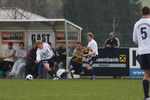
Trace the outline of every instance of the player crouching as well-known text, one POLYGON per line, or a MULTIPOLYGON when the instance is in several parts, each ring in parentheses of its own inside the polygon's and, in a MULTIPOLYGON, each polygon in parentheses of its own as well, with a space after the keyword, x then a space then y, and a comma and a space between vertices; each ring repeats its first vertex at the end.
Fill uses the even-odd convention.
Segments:
POLYGON ((73 70, 74 70, 74 73, 77 74, 83 75, 84 73, 82 66, 82 62, 83 64, 82 59, 85 55, 84 54, 85 49, 82 47, 82 46, 81 42, 77 42, 76 44, 76 48, 74 49, 72 58, 71 59, 67 70, 64 71, 66 72, 64 72, 60 75, 54 78, 53 80, 57 80, 62 78, 67 75, 67 74, 73 70))

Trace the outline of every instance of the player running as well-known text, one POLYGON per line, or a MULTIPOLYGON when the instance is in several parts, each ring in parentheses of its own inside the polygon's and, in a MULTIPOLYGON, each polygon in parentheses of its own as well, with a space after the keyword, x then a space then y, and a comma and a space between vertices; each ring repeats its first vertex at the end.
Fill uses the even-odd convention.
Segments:
POLYGON ((138 44, 139 54, 139 60, 141 67, 141 69, 143 69, 145 74, 144 75, 143 82, 144 96, 144 100, 150 100, 148 93, 149 95, 149 88, 150 72, 150 9, 147 7, 143 7, 142 10, 142 18, 138 21, 135 23, 133 33, 133 41, 138 44))
POLYGON ((62 78, 66 75, 73 70, 76 71, 73 73, 83 75, 84 73, 82 66, 82 62, 83 64, 82 59, 85 55, 84 54, 85 49, 82 47, 81 42, 77 42, 76 44, 76 48, 74 49, 72 58, 71 59, 67 70, 64 71, 66 72, 64 72, 59 76, 56 77, 52 80, 57 80, 62 78))
POLYGON ((51 48, 48 43, 44 43, 41 41, 37 41, 36 44, 37 42, 37 46, 38 48, 36 54, 36 61, 35 61, 39 66, 38 65, 39 68, 43 67, 44 64, 44 67, 48 72, 51 77, 53 77, 53 70, 52 69, 54 60, 53 59, 54 54, 51 48))

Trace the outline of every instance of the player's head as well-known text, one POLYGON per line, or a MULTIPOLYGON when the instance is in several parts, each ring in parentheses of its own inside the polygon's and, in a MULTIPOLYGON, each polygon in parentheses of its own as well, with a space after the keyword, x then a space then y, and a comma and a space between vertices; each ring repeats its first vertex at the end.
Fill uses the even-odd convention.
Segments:
POLYGON ((80 42, 76 42, 76 47, 77 49, 81 49, 82 47, 82 43, 80 42))
POLYGON ((112 40, 115 38, 115 34, 112 32, 110 32, 109 35, 109 39, 112 40))
POLYGON ((24 42, 20 42, 19 45, 20 49, 24 49, 24 42))
POLYGON ((148 7, 143 7, 142 10, 142 16, 150 15, 150 8, 148 7))
POLYGON ((41 40, 37 40, 36 43, 37 47, 42 49, 43 47, 43 42, 41 40))
POLYGON ((87 40, 90 41, 93 39, 94 39, 94 37, 93 33, 89 32, 87 35, 87 40))

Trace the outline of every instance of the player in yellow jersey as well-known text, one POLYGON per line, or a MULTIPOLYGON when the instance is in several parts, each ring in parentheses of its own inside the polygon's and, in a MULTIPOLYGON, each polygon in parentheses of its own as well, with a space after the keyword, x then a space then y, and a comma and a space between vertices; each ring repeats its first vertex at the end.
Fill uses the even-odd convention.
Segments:
POLYGON ((84 52, 86 49, 82 47, 82 46, 81 42, 77 42, 76 44, 76 48, 74 49, 73 54, 71 59, 67 70, 64 71, 66 72, 64 72, 59 76, 56 77, 52 80, 56 80, 60 79, 68 73, 72 71, 72 70, 76 71, 73 73, 83 75, 84 73, 82 66, 82 62, 83 64, 82 59, 83 57, 87 55, 84 55, 84 52))

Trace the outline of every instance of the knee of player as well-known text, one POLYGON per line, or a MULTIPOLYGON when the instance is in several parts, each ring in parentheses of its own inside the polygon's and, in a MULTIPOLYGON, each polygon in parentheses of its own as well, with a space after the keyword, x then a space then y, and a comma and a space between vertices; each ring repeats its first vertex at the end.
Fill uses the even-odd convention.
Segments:
POLYGON ((145 74, 143 78, 143 80, 149 80, 150 82, 150 75, 146 74, 145 74))
POLYGON ((91 66, 88 64, 86 64, 86 68, 89 68, 91 66))
POLYGON ((80 75, 84 75, 84 72, 81 72, 80 75))
POLYGON ((68 73, 71 72, 71 71, 72 70, 68 69, 64 72, 68 73))

